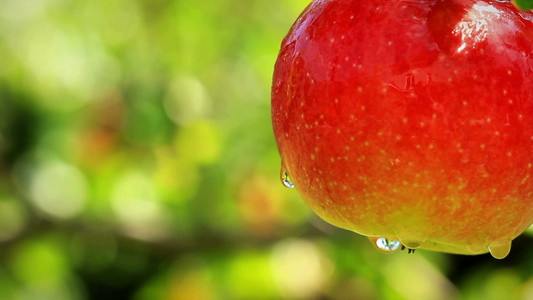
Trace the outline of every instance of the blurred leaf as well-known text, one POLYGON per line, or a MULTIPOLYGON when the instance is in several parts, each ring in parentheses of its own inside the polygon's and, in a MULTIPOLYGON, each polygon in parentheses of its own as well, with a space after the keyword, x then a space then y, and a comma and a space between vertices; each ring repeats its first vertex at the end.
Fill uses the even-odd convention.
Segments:
POLYGON ((276 286, 272 275, 270 257, 268 251, 248 251, 244 249, 229 257, 224 266, 222 274, 215 274, 222 279, 223 288, 226 298, 233 299, 273 299, 277 294, 276 286))
POLYGON ((210 164, 215 162, 218 160, 222 146, 222 139, 219 131, 214 123, 207 121, 199 121, 182 128, 177 135, 175 143, 176 151, 179 155, 183 155, 189 161, 199 164, 210 164))
POLYGON ((533 9, 533 0, 513 0, 514 4, 519 8, 522 10, 529 10, 533 9))
POLYGON ((527 229, 525 229, 527 230, 523 233, 530 236, 533 236, 533 225, 531 226, 527 229))
POLYGON ((70 276, 70 264, 66 256, 64 251, 60 246, 55 239, 43 238, 31 239, 17 246, 13 252, 10 264, 12 271, 16 279, 26 284, 33 285, 52 285, 60 283, 70 276))
POLYGON ((126 122, 125 132, 124 134, 126 139, 134 145, 156 145, 167 141, 170 133, 170 124, 160 103, 153 102, 153 100, 149 98, 138 99, 138 100, 131 104, 126 122))
POLYGON ((14 199, 0 195, 0 241, 7 241, 12 239, 19 235, 23 231, 27 225, 29 217, 26 208, 18 201, 14 199))

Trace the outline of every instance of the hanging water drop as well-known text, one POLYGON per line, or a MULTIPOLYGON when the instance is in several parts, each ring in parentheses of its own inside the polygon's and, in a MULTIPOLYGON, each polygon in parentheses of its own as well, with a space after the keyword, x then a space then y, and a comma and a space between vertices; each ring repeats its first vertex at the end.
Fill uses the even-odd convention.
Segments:
POLYGON ((288 188, 294 188, 295 186, 291 181, 289 175, 289 174, 283 166, 281 169, 281 181, 284 186, 288 188))
POLYGON ((502 259, 506 257, 510 252, 511 247, 511 243, 509 240, 509 242, 494 244, 489 245, 488 250, 489 248, 490 253, 494 258, 498 259, 502 259))
POLYGON ((387 253, 393 252, 399 249, 401 245, 401 242, 397 240, 388 239, 383 237, 369 237, 370 240, 377 249, 382 252, 387 253))
POLYGON ((487 247, 484 243, 483 241, 472 241, 474 242, 469 242, 471 243, 467 245, 466 248, 471 254, 477 254, 486 253, 487 251, 487 247))
POLYGON ((424 241, 418 240, 400 240, 403 245, 405 245, 406 248, 411 249, 415 249, 420 248, 424 241))
POLYGON ((426 240, 427 236, 424 232, 417 229, 411 228, 401 228, 395 230, 396 235, 400 241, 402 245, 409 249, 416 249, 422 247, 426 240))

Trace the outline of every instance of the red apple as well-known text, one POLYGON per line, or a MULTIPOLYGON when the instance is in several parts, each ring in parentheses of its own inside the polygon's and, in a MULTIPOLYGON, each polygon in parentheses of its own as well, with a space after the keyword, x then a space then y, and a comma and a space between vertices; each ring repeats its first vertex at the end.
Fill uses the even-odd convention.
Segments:
POLYGON ((439 0, 314 0, 300 16, 282 43, 274 73, 272 93, 272 121, 277 144, 282 160, 282 169, 314 212, 332 224, 379 240, 382 250, 394 250, 401 243, 408 248, 422 248, 461 254, 480 254, 490 251, 495 258, 503 258, 509 253, 512 240, 533 224, 533 12, 519 12, 510 1, 439 0), (387 242, 394 247, 382 246, 387 242))

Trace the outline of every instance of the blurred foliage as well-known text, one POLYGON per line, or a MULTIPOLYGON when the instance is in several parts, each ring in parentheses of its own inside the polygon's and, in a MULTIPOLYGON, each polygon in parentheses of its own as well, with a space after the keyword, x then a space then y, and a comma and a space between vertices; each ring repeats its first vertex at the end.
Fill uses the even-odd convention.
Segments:
POLYGON ((516 6, 517 7, 522 10, 532 10, 533 8, 533 0, 513 0, 513 2, 516 6))
POLYGON ((375 251, 365 238, 329 226, 313 215, 294 191, 284 189, 279 180, 279 159, 270 124, 270 87, 272 71, 281 40, 308 0, 265 1, 109 0, 79 1, 71 0, 0 1, 0 201, 0 299, 372 299, 533 299, 533 256, 530 232, 517 240, 509 258, 499 262, 487 255, 474 257, 456 256, 422 251, 385 255, 375 251))

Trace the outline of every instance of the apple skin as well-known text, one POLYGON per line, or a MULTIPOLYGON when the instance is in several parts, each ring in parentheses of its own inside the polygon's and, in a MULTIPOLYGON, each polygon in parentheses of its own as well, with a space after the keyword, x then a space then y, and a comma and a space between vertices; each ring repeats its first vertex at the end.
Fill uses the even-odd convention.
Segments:
POLYGON ((382 237, 401 241, 407 248, 422 248, 461 254, 480 254, 490 251, 495 258, 504 258, 509 252, 512 241, 533 223, 533 12, 518 12, 511 1, 448 0, 444 1, 358 0, 315 0, 302 13, 283 41, 274 71, 272 93, 272 118, 274 134, 282 160, 282 172, 286 172, 299 193, 315 213, 331 224, 370 237, 382 237))

